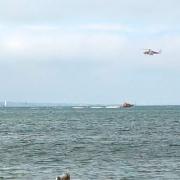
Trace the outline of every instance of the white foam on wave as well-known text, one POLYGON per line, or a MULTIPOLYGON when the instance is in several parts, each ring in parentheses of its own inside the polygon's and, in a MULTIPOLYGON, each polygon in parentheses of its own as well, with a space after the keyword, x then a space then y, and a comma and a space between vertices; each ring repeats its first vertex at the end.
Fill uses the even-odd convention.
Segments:
POLYGON ((86 107, 78 106, 73 107, 71 108, 78 109, 82 109, 86 107))
POLYGON ((103 108, 105 107, 99 106, 92 106, 89 108, 98 109, 103 108))
POLYGON ((109 108, 113 109, 120 108, 120 106, 107 106, 104 108, 109 108))

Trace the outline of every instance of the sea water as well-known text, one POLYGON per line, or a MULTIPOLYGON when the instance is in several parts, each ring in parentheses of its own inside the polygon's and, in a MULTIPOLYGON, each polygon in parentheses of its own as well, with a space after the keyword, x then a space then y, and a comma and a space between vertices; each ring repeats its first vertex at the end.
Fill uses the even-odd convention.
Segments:
POLYGON ((77 109, 70 107, 51 107, 1 108, 0 111, 0 179, 4 180, 8 179, 17 180, 55 180, 56 176, 68 171, 72 179, 87 180, 91 180, 95 179, 100 180, 149 180, 154 179, 171 180, 180 179, 180 107, 176 106, 152 106, 150 107, 137 107, 124 109, 98 108, 85 108, 77 109))

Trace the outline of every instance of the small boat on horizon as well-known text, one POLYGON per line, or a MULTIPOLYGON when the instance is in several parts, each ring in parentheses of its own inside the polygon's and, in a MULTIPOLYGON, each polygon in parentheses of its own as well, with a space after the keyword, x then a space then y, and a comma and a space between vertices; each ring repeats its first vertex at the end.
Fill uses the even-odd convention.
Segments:
POLYGON ((131 103, 124 102, 121 107, 125 108, 129 108, 134 106, 134 104, 129 104, 131 103))
POLYGON ((7 101, 5 99, 3 107, 7 107, 7 101))

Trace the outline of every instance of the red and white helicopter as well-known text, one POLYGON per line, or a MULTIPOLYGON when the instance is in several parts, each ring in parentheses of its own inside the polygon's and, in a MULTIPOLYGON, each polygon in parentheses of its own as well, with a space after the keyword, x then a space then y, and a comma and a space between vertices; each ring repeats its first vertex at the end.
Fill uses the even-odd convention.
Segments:
POLYGON ((155 54, 161 54, 161 50, 157 51, 154 51, 150 49, 145 49, 144 54, 147 55, 151 55, 151 56, 155 54))

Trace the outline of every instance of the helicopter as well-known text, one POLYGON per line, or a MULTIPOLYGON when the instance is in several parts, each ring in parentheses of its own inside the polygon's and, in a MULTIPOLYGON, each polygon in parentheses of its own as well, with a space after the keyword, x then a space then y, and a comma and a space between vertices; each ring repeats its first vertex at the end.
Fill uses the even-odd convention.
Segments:
POLYGON ((161 52, 161 50, 158 51, 154 51, 150 49, 145 49, 144 53, 145 55, 149 55, 160 54, 161 52))

